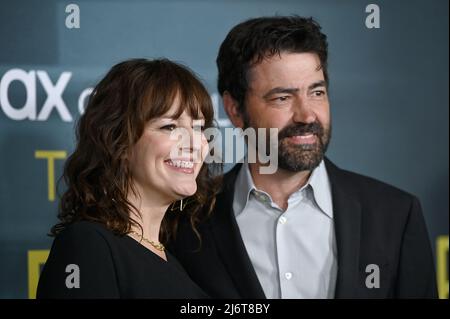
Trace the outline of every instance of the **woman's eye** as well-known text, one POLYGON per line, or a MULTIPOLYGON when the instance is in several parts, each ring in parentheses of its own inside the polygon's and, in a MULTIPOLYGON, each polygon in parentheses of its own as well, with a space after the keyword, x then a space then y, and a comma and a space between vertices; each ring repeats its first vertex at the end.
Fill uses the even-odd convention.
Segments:
POLYGON ((166 125, 162 127, 161 128, 161 129, 165 130, 174 131, 172 130, 176 129, 176 125, 172 124, 168 124, 170 125, 166 125))
POLYGON ((195 126, 194 125, 193 130, 198 131, 199 131, 203 132, 205 129, 205 125, 197 125, 199 126, 195 126))

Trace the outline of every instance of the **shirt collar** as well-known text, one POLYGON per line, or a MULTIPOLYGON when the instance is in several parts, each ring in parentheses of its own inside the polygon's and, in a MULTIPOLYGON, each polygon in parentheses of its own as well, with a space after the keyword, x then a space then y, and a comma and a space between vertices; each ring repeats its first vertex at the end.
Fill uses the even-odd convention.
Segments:
POLYGON ((319 207, 325 214, 331 218, 333 218, 333 210, 332 199, 331 184, 329 178, 324 161, 322 160, 318 167, 315 168, 312 173, 309 180, 309 184, 311 185, 313 191, 313 195, 316 202, 319 207))
POLYGON ((235 186, 234 198, 233 203, 233 209, 236 217, 245 209, 252 190, 256 190, 249 168, 247 160, 247 156, 240 170, 236 179, 235 186))
MULTIPOLYGON (((332 219, 333 217, 333 210, 332 203, 331 186, 323 159, 320 164, 313 171, 305 185, 290 196, 290 199, 297 197, 302 190, 310 188, 312 189, 311 195, 322 212, 332 219)), ((233 209, 236 217, 243 212, 247 204, 252 191, 257 189, 254 184, 248 165, 247 158, 245 160, 240 170, 236 179, 233 205, 233 209)), ((267 194, 269 198, 271 197, 267 194)))

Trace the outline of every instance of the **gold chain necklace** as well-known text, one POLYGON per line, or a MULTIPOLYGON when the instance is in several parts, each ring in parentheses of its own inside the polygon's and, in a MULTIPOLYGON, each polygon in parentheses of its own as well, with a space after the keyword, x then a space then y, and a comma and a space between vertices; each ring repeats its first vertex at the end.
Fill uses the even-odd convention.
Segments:
POLYGON ((157 243, 144 237, 140 234, 134 231, 129 232, 139 237, 143 240, 148 243, 152 246, 159 251, 165 251, 165 246, 161 243, 157 243))

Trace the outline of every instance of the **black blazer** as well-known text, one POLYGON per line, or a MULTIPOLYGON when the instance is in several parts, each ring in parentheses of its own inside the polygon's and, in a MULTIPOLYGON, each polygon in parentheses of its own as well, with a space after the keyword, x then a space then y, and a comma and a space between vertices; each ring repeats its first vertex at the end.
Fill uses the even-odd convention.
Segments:
MULTIPOLYGON (((371 178, 340 169, 327 159, 324 159, 331 183, 333 203, 335 232, 337 244, 338 273, 335 294, 335 298, 437 298, 437 293, 432 252, 425 224, 418 199, 410 194, 371 178), (367 264, 377 264, 380 270, 380 288, 366 288, 366 268, 367 264)), ((266 298, 248 255, 235 219, 232 207, 235 180, 242 165, 238 164, 225 175, 222 191, 218 195, 215 210, 210 218, 198 227, 201 238, 201 247, 186 218, 180 223, 176 239, 170 245, 172 251, 187 271, 191 278, 213 298, 266 298)))

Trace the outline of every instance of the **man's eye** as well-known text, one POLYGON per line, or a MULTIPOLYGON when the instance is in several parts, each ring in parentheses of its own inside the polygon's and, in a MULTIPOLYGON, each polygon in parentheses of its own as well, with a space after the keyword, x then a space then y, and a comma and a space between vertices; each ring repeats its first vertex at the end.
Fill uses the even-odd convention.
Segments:
POLYGON ((325 91, 321 90, 317 90, 319 91, 313 91, 313 95, 316 96, 323 96, 325 95, 325 91))
POLYGON ((289 96, 282 96, 274 98, 273 97, 272 101, 277 102, 283 102, 288 100, 289 98, 289 96))
POLYGON ((176 129, 176 125, 172 124, 168 124, 170 125, 166 125, 162 127, 161 128, 161 129, 165 130, 174 131, 172 130, 176 129))

